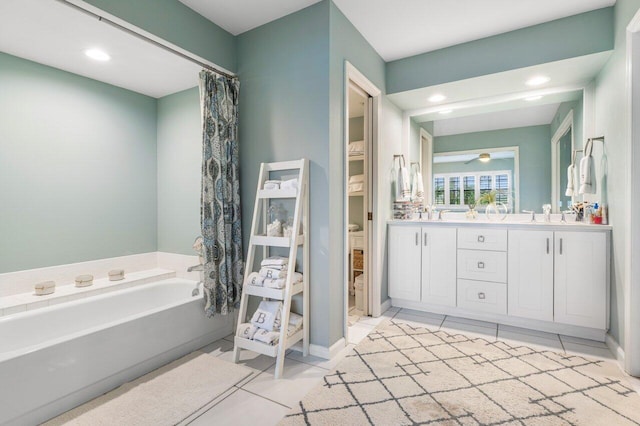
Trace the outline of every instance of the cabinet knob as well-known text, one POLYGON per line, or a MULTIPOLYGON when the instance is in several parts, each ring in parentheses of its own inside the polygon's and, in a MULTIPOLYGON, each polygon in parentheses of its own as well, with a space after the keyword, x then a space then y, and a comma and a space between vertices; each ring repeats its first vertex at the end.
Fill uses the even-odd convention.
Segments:
POLYGON ((477 242, 482 243, 485 241, 485 237, 482 235, 478 235, 477 238, 477 242))
POLYGON ((484 269, 485 265, 485 263, 480 261, 480 262, 477 263, 478 270, 479 269, 484 269))
POLYGON ((478 299, 484 300, 486 297, 485 293, 483 292, 479 292, 478 295, 478 299))

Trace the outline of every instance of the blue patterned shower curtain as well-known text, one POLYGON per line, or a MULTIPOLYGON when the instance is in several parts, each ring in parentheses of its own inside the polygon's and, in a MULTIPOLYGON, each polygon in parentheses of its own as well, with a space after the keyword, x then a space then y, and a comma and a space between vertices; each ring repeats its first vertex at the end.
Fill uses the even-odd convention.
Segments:
POLYGON ((200 95, 202 115, 203 139, 201 202, 201 230, 203 238, 204 263, 204 279, 205 313, 209 318, 217 313, 226 315, 239 306, 243 280, 243 254, 242 245, 238 142, 237 138, 239 82, 237 78, 230 78, 203 69, 200 74, 200 95))

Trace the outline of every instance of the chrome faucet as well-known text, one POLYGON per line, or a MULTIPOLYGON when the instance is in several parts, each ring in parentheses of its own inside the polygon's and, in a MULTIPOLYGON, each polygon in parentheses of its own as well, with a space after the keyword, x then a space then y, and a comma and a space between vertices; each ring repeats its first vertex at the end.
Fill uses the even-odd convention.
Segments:
POLYGON ((200 265, 196 265, 188 267, 187 272, 200 271, 204 271, 204 265, 202 264, 198 264, 200 265))
POLYGON ((531 222, 535 222, 535 211, 531 210, 522 210, 523 213, 530 213, 531 215, 531 222))
POLYGON ((444 210, 438 210, 438 220, 443 220, 443 217, 444 213, 448 212, 451 210, 446 210, 446 209, 444 210))
POLYGON ((541 207, 543 208, 544 220, 544 221, 548 223, 552 220, 550 219, 551 209, 551 204, 545 204, 541 207))
POLYGON ((560 222, 564 223, 568 222, 566 220, 566 214, 572 214, 575 212, 571 210, 566 210, 561 212, 561 220, 560 222))

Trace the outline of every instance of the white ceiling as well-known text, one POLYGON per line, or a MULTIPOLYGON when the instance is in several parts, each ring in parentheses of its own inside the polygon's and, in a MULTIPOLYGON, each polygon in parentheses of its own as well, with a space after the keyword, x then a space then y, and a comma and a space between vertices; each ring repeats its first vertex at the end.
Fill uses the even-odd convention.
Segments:
MULTIPOLYGON (((409 0, 396 1, 382 0, 332 0, 386 62, 526 27, 613 5, 615 0, 409 0)), ((236 35, 306 7, 320 0, 179 0, 186 5, 228 31, 236 35)))
POLYGON ((157 98, 196 86, 201 67, 176 55, 148 43, 56 1, 28 0, 0 0, 0 51, 147 95, 157 98), (111 55, 112 59, 107 62, 97 62, 86 57, 84 50, 99 47, 111 55))

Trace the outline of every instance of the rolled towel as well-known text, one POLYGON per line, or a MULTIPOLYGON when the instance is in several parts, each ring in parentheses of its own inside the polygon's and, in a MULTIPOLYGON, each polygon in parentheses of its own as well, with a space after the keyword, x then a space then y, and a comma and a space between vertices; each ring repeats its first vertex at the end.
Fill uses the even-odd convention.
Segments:
POLYGON ((87 274, 85 275, 80 275, 75 278, 75 286, 78 287, 84 287, 91 286, 93 283, 93 279, 94 279, 93 275, 87 274))
POLYGON ((51 294, 55 292, 55 281, 46 281, 44 282, 37 283, 34 287, 35 293, 35 295, 46 295, 51 294))
POLYGON ((277 269, 283 269, 281 268, 276 268, 274 267, 281 266, 287 266, 289 262, 289 258, 288 257, 278 256, 271 256, 261 261, 261 266, 264 267, 271 267, 277 269))
POLYGON ((258 308, 252 317, 251 323, 257 327, 269 331, 276 331, 280 329, 281 321, 282 302, 278 301, 261 301, 258 308))
MULTIPOLYGON (((286 283, 286 278, 264 278, 264 287, 277 289, 281 289, 285 287, 286 283)), ((302 281, 303 277, 301 273, 295 272, 292 278, 292 283, 296 283, 302 281)))
POLYGON ((263 329, 258 329, 254 335, 253 340, 257 341, 271 345, 277 344, 279 337, 279 332, 275 331, 270 331, 263 329))
POLYGON ((262 267, 259 272, 260 276, 264 277, 265 278, 285 278, 287 274, 287 270, 271 269, 273 268, 262 267))
POLYGON ((289 315, 289 317, 288 326, 292 326, 297 330, 303 327, 303 316, 292 312, 289 315))
POLYGON ((249 284, 250 285, 258 286, 262 287, 264 284, 265 278, 261 276, 256 272, 252 272, 247 278, 245 282, 249 284))
POLYGON ((297 179, 293 179, 282 181, 282 183, 280 184, 280 188, 283 189, 297 189, 298 187, 298 179, 296 178, 297 179))
POLYGON ((282 225, 280 221, 276 219, 275 221, 267 225, 267 236, 276 237, 282 237, 283 235, 282 225))
POLYGON ((248 323, 243 323, 238 326, 238 329, 237 336, 242 338, 249 339, 253 339, 253 338, 255 334, 258 330, 259 329, 252 324, 248 323))

